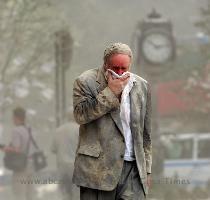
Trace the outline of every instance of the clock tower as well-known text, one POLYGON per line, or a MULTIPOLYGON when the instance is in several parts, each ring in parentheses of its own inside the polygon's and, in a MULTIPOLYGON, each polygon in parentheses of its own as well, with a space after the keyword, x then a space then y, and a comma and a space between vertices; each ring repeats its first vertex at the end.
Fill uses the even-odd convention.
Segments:
POLYGON ((163 168, 163 145, 160 139, 159 119, 157 107, 158 104, 157 91, 158 82, 161 82, 162 75, 172 70, 176 56, 176 49, 175 38, 173 34, 173 28, 172 23, 168 20, 164 18, 154 9, 153 9, 146 19, 142 20, 138 25, 138 34, 136 38, 137 40, 137 52, 135 52, 136 61, 134 68, 135 72, 139 75, 145 77, 149 82, 151 86, 152 94, 152 127, 153 133, 152 135, 154 143, 153 144, 153 158, 154 156, 153 164, 153 168, 156 174, 161 176, 163 168))
POLYGON ((139 23, 138 28, 140 30, 140 34, 137 41, 138 45, 137 53, 136 58, 137 56, 137 65, 143 68, 144 73, 150 77, 150 73, 154 73, 158 75, 160 71, 164 69, 166 65, 175 59, 176 55, 176 48, 175 39, 173 33, 172 25, 170 21, 164 18, 154 9, 153 9, 151 13, 144 20, 139 23))

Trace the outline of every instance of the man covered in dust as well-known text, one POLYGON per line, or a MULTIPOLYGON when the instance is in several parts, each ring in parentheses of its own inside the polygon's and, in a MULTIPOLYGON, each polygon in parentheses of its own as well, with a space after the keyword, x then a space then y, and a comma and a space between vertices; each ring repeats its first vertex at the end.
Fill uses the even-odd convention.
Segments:
POLYGON ((152 151, 151 134, 151 94, 148 82, 136 74, 130 73, 132 58, 132 52, 128 45, 120 43, 114 43, 107 47, 104 53, 104 63, 102 67, 86 71, 79 76, 75 81, 73 91, 73 95, 74 113, 75 119, 80 126, 79 135, 79 140, 75 162, 73 178, 73 182, 80 187, 80 199, 83 200, 140 200, 145 199, 151 180, 152 151))

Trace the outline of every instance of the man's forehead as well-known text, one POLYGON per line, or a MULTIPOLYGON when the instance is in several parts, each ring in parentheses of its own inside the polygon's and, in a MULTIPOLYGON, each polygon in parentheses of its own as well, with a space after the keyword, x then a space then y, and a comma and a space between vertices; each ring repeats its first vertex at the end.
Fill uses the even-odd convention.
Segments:
POLYGON ((128 55, 124 54, 112 54, 114 55, 110 56, 109 61, 109 63, 116 66, 129 65, 131 60, 131 59, 128 55))

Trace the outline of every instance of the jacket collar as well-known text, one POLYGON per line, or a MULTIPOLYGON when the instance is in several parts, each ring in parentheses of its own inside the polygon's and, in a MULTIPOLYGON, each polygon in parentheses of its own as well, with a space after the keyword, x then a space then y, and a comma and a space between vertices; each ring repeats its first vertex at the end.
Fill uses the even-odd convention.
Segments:
POLYGON ((107 88, 107 81, 105 77, 105 70, 103 66, 99 68, 98 71, 96 79, 97 84, 98 82, 97 90, 98 92, 102 91, 106 86, 107 88))
POLYGON ((103 66, 99 68, 98 71, 97 75, 96 82, 101 83, 107 82, 105 76, 105 71, 104 66, 103 66))

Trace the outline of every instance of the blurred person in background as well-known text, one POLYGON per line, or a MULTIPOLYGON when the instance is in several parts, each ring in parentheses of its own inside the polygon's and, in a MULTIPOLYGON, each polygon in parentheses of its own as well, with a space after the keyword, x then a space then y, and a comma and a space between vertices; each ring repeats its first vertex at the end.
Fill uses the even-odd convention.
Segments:
POLYGON ((9 145, 3 148, 4 153, 5 152, 19 152, 24 153, 27 155, 27 159, 26 166, 23 170, 19 171, 13 171, 12 180, 12 186, 15 200, 30 200, 35 199, 35 190, 34 185, 28 182, 28 181, 32 181, 33 177, 35 177, 35 171, 32 158, 32 154, 36 151, 35 147, 30 143, 30 135, 29 131, 30 131, 28 126, 26 126, 26 113, 25 109, 21 107, 18 107, 13 110, 13 121, 15 126, 13 129, 12 133, 12 137, 9 145))
POLYGON ((78 147, 75 162, 73 178, 73 182, 80 187, 80 200, 113 200, 117 199, 130 200, 140 200, 145 199, 151 180, 152 153, 151 132, 151 94, 148 82, 142 78, 130 72, 132 59, 132 51, 128 45, 120 43, 114 43, 107 47, 104 53, 104 65, 99 68, 89 70, 81 74, 75 81, 73 91, 74 117, 80 126, 78 147))
POLYGON ((72 112, 68 111, 67 116, 68 122, 65 123, 56 129, 56 131, 55 136, 54 136, 51 150, 56 156, 57 167, 59 179, 60 185, 59 183, 61 193, 63 198, 63 200, 69 200, 78 199, 79 193, 77 188, 73 186, 72 182, 72 178, 74 162, 77 143, 78 137, 78 125, 73 121, 72 112))

